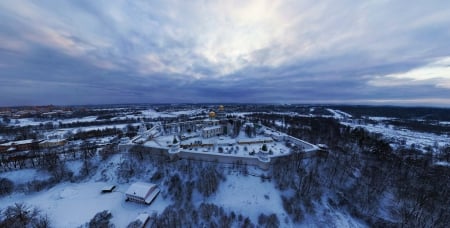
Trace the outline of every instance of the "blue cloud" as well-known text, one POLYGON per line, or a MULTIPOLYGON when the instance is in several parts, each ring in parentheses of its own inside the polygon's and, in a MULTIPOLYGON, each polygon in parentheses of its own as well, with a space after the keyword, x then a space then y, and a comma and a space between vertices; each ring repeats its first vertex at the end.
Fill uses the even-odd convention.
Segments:
POLYGON ((441 0, 430 2, 389 1, 357 2, 344 0, 316 2, 312 1, 207 1, 87 1, 17 1, 0 3, 0 105, 45 104, 119 103, 134 102, 313 102, 419 104, 450 105, 448 81, 449 69, 441 66, 439 77, 417 82, 407 72, 417 72, 450 56, 450 11, 450 2, 441 0), (394 83, 384 83, 393 75, 398 75, 394 83))

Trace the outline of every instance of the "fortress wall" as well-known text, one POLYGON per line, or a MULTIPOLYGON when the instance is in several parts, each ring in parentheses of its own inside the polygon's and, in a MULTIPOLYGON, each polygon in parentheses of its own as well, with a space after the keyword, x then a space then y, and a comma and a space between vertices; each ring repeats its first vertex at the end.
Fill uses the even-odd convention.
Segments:
POLYGON ((183 151, 183 150, 178 153, 172 155, 177 157, 180 158, 205 161, 216 162, 231 164, 241 161, 244 164, 255 166, 256 166, 264 170, 267 170, 270 166, 270 162, 268 163, 263 162, 259 161, 257 157, 241 157, 233 156, 219 155, 219 154, 204 152, 206 153, 194 153, 187 151, 183 151))
MULTIPOLYGON (((239 161, 243 164, 251 165, 252 166, 256 166, 266 171, 270 166, 270 162, 266 163, 267 162, 262 162, 256 157, 242 157, 221 155, 213 153, 207 153, 209 152, 202 153, 180 150, 180 152, 174 153, 169 153, 169 149, 165 148, 148 147, 144 146, 140 149, 145 153, 148 153, 153 155, 162 156, 167 156, 173 159, 186 159, 202 161, 217 162, 229 164, 235 163, 239 161)), ((124 152, 128 150, 136 144, 127 144, 125 145, 119 145, 119 150, 124 152)))
POLYGON ((317 146, 314 145, 305 141, 299 139, 291 136, 285 136, 285 140, 289 142, 293 143, 303 148, 304 148, 305 151, 317 150, 318 149, 317 146))
MULTIPOLYGON (((276 156, 270 156, 271 162, 263 162, 259 160, 257 156, 246 157, 230 156, 224 154, 220 154, 208 152, 193 152, 181 149, 178 153, 169 153, 169 149, 165 148, 150 147, 142 146, 141 150, 145 153, 160 156, 167 156, 171 159, 188 159, 193 160, 213 162, 217 162, 229 164, 233 164, 238 162, 249 165, 258 167, 264 170, 268 170, 273 161, 279 158, 289 155, 289 154, 280 155, 276 156)), ((323 151, 317 150, 311 143, 308 153, 300 153, 302 159, 312 158, 318 156, 324 156, 326 155, 323 151)), ((119 145, 119 151, 127 151, 136 144, 127 144, 125 145, 119 145)), ((304 141, 300 141, 300 143, 304 141)))

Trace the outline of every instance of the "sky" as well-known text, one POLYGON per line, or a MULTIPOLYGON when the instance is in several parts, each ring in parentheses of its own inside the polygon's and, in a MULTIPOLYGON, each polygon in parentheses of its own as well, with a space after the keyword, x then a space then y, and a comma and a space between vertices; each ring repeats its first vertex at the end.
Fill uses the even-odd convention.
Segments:
POLYGON ((0 1, 0 106, 27 105, 47 105, 138 103, 305 103, 437 106, 450 107, 450 0, 294 0, 290 1, 270 0, 193 0, 187 1, 165 0, 119 0, 28 0, 0 1))

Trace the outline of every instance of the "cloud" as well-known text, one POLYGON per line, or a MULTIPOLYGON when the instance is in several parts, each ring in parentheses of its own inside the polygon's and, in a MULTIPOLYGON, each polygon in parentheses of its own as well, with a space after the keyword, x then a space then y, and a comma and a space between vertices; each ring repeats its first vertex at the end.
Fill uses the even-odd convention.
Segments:
POLYGON ((385 76, 378 76, 368 82, 371 85, 381 87, 390 87, 410 85, 433 85, 438 88, 450 89, 450 57, 444 57, 423 66, 418 67, 405 72, 383 75, 385 76))
POLYGON ((347 101, 352 102, 377 101, 408 103, 407 100, 421 102, 427 99, 441 100, 447 98, 450 85, 447 73, 450 49, 450 2, 445 0, 411 2, 406 0, 392 1, 352 1, 348 0, 300 1, 287 0, 215 1, 196 0, 192 1, 163 0, 109 1, 105 0, 57 1, 46 0, 38 1, 19 0, 12 2, 0 2, 0 79, 7 84, 0 85, 0 95, 18 103, 84 103, 94 101, 102 103, 128 102, 199 102, 203 101, 282 102, 347 101), (27 81, 48 89, 35 89, 27 81), (23 94, 34 95, 28 102, 23 94), (82 87, 83 93, 73 93, 82 87), (10 90, 7 85, 21 89, 10 90))

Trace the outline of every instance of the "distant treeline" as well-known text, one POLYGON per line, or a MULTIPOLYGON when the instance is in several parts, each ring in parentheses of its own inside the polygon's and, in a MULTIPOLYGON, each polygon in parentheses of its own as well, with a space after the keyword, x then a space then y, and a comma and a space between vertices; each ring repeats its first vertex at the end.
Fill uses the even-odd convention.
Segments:
POLYGON ((137 119, 133 118, 124 118, 126 119, 107 120, 99 120, 86 122, 82 122, 76 121, 78 122, 64 123, 60 122, 57 128, 72 128, 83 127, 94 126, 105 125, 124 124, 135 123, 137 119))
POLYGON ((99 130, 99 129, 87 131, 79 132, 75 134, 71 137, 71 140, 85 140, 91 138, 95 138, 100 137, 121 135, 123 134, 122 130, 115 128, 105 128, 107 129, 99 130))

